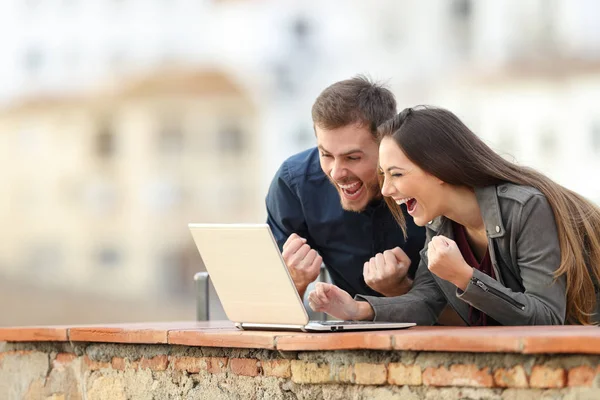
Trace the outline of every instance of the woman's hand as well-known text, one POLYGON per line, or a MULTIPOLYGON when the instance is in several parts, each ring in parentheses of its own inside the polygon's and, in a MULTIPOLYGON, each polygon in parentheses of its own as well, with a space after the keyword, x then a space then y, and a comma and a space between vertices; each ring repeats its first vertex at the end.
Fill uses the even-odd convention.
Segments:
POLYGON ((374 313, 369 303, 356 301, 346 292, 335 285, 320 282, 316 282, 316 289, 309 293, 309 305, 314 312, 324 312, 338 319, 345 320, 366 320, 373 319, 374 313))
POLYGON ((454 241, 442 235, 438 235, 433 237, 429 243, 427 251, 428 261, 428 267, 431 272, 441 278, 452 283, 462 290, 465 290, 469 282, 473 275, 473 269, 467 264, 454 241))

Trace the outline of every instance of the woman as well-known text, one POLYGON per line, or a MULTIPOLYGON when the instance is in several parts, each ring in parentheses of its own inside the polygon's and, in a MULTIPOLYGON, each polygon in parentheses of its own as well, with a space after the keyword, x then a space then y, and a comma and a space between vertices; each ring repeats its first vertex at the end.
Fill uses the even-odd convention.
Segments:
MULTIPOLYGON (((417 225, 427 226, 427 237, 412 290, 405 295, 391 298, 360 296, 355 300, 336 286, 320 283, 309 296, 309 303, 313 310, 326 312, 334 317, 352 320, 408 321, 424 325, 434 325, 446 306, 455 311, 467 325, 545 325, 571 323, 590 324, 599 322, 596 284, 600 276, 600 208, 534 170, 508 162, 490 149, 451 112, 436 108, 408 108, 380 127, 380 166, 383 177, 382 192, 400 224, 405 225, 399 207, 404 203, 417 225)), ((378 255, 365 264, 365 269, 376 271, 388 268, 397 261, 387 252, 378 255)))

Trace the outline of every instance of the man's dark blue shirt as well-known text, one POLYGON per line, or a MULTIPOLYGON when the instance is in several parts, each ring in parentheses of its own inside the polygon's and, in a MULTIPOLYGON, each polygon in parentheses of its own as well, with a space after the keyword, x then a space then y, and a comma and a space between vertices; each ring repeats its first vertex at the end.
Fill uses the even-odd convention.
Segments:
POLYGON ((404 239, 402 231, 382 199, 373 200, 362 213, 347 211, 342 208, 339 194, 320 167, 318 148, 312 148, 291 157, 284 162, 273 179, 266 198, 267 222, 270 226, 280 249, 291 234, 295 233, 307 239, 307 244, 321 255, 334 283, 353 297, 357 294, 382 296, 365 284, 363 276, 363 264, 376 254, 400 246, 411 259, 408 275, 412 278, 418 266, 420 258, 419 253, 425 241, 425 229, 414 224, 412 217, 405 214, 407 225, 407 240, 404 239))

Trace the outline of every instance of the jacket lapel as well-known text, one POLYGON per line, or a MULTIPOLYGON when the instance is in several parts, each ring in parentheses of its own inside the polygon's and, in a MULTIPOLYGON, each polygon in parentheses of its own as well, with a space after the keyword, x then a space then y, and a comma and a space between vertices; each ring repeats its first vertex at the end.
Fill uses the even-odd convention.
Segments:
POLYGON ((494 185, 480 188, 475 188, 475 193, 481 212, 488 239, 488 249, 494 272, 497 280, 503 284, 505 283, 499 269, 496 254, 495 240, 504 236, 506 232, 504 227, 497 193, 498 187, 494 185))

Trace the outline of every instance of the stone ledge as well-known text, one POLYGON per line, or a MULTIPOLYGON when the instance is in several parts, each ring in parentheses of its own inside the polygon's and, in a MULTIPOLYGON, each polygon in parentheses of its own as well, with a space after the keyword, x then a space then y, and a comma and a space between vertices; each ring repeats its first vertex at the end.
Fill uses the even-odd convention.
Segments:
POLYGON ((90 343, 71 344, 35 342, 8 343, 0 352, 0 387, 15 398, 31 399, 50 398, 94 399, 115 398, 256 398, 283 399, 291 398, 428 398, 525 399, 548 398, 600 398, 600 355, 532 355, 489 353, 470 353, 412 352, 389 350, 313 351, 288 353, 269 350, 136 344, 90 343))
POLYGON ((179 322, 88 325, 84 326, 22 327, 0 328, 0 341, 11 342, 41 342, 45 341, 62 342, 120 343, 141 344, 166 344, 211 347, 260 349, 288 351, 351 350, 391 350, 483 353, 561 354, 600 354, 600 328, 591 326, 543 326, 521 327, 415 327, 402 330, 358 332, 320 333, 238 331, 230 321, 214 321, 204 322, 184 321, 179 322))

